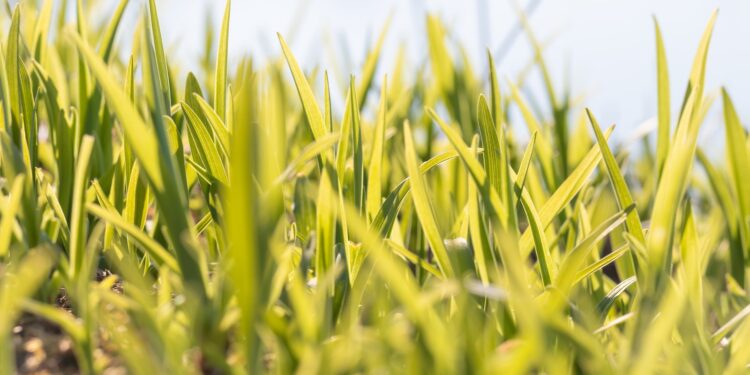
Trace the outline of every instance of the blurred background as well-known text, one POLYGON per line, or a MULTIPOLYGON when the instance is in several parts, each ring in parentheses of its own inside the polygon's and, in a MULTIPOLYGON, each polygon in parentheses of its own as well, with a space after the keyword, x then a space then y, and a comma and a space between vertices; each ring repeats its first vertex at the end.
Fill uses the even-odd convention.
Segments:
MULTIPOLYGON (((538 38, 546 45, 545 56, 558 88, 565 84, 606 123, 618 123, 616 137, 623 139, 655 116, 656 106, 654 16, 659 20, 665 41, 670 71, 674 111, 680 105, 697 44, 713 9, 720 9, 710 51, 707 75, 707 89, 715 91, 725 85, 733 98, 743 119, 750 118, 750 44, 746 38, 750 35, 750 2, 742 0, 709 1, 705 0, 569 0, 565 1, 545 0, 389 0, 369 1, 347 0, 276 0, 272 1, 234 0, 232 6, 230 41, 230 57, 232 61, 250 53, 259 61, 281 53, 275 33, 282 32, 305 69, 318 67, 341 72, 335 85, 341 86, 349 73, 359 73, 367 49, 373 44, 389 16, 393 18, 387 37, 377 77, 387 73, 401 45, 406 45, 410 65, 418 70, 427 58, 425 19, 427 13, 439 15, 447 25, 452 38, 466 48, 476 69, 486 69, 485 48, 494 51, 500 75, 513 77, 528 64, 533 56, 524 34, 519 32, 517 9, 525 9, 538 38)), ((189 64, 199 61, 203 45, 203 33, 208 21, 218 33, 225 2, 221 0, 158 0, 163 34, 169 43, 172 59, 179 59, 184 68, 197 69, 189 64)), ((712 138, 721 115, 716 104, 703 129, 702 143, 712 138)), ((542 91, 536 90, 539 100, 544 99, 542 91)), ((137 14, 139 7, 131 7, 132 13, 137 14)))

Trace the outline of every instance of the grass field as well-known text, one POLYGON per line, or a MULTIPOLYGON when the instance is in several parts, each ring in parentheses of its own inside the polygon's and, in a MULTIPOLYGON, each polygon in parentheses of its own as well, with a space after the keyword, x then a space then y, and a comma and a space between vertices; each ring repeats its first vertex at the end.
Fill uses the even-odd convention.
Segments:
POLYGON ((569 374, 746 373, 750 362, 750 301, 746 271, 750 254, 750 153, 747 135, 727 91, 703 85, 715 14, 708 14, 689 77, 670 77, 659 26, 643 54, 656 51, 656 82, 642 82, 658 92, 658 128, 627 147, 608 140, 614 128, 551 79, 543 49, 521 12, 522 36, 535 52, 525 72, 511 78, 495 69, 493 57, 472 62, 438 17, 427 15, 426 28, 429 55, 417 66, 399 54, 390 73, 379 69, 387 24, 357 72, 330 71, 298 61, 282 35, 278 36, 278 57, 261 66, 250 58, 228 60, 229 0, 220 30, 207 33, 200 71, 188 74, 166 51, 155 1, 122 1, 104 20, 92 15, 90 1, 78 1, 68 14, 54 10, 64 1, 27 1, 1 12, 0 102, 0 373, 110 373, 158 374, 521 373, 569 374), (707 111, 717 105, 723 110, 727 152, 704 152, 696 141, 707 111), (119 28, 125 8, 142 6, 136 30, 119 28), (329 73, 352 79, 333 91, 329 73), (683 103, 669 103, 672 90, 685 90, 683 103), (539 75, 544 90, 529 90, 528 80, 539 75))

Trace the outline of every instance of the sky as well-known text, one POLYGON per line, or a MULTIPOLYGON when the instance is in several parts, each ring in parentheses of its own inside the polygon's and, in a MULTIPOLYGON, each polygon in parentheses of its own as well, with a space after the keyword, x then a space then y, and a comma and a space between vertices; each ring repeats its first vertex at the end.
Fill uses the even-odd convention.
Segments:
MULTIPOLYGON (((698 42, 712 11, 720 9, 710 51, 707 73, 707 88, 714 91, 725 85, 733 98, 742 118, 750 118, 750 46, 744 38, 750 34, 750 2, 742 0, 541 0, 529 20, 538 37, 548 45, 544 53, 556 83, 568 82, 575 97, 579 95, 603 123, 618 123, 617 136, 625 138, 656 113, 655 46, 653 16, 658 19, 664 36, 672 86, 673 109, 677 110, 682 98, 698 42)), ((233 0, 232 5, 230 41, 230 61, 249 54, 261 58, 280 54, 276 32, 285 36, 295 54, 306 69, 343 67, 347 74, 359 72, 368 46, 373 43, 389 15, 393 15, 393 22, 387 38, 379 77, 386 72, 400 45, 405 42, 412 63, 417 67, 427 56, 424 21, 426 13, 441 15, 455 41, 466 46, 475 64, 483 66, 485 48, 497 51, 517 22, 514 3, 524 7, 529 0, 384 0, 372 1, 350 0, 264 0, 233 0)), ((218 30, 224 6, 224 0, 158 0, 163 34, 177 59, 184 61, 196 60, 199 54, 206 17, 212 17, 218 30)), ((512 77, 527 64, 532 55, 522 35, 517 38, 498 65, 499 74, 512 77)), ((721 112, 714 110, 709 117, 701 138, 713 138, 714 128, 720 127, 721 112)))

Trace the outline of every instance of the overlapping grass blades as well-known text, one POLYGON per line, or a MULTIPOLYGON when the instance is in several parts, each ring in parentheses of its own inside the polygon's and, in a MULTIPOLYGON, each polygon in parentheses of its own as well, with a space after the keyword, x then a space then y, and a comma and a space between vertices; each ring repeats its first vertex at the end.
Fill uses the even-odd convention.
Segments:
MULTIPOLYGON (((70 338, 79 372, 99 373, 116 366, 133 373, 742 373, 750 361, 746 262, 750 238, 747 134, 727 90, 721 90, 727 155, 721 159, 700 149, 698 132, 712 102, 704 77, 715 13, 701 39, 674 130, 671 125, 666 46, 656 21, 656 150, 627 149, 590 112, 558 88, 527 16, 519 14, 548 98, 543 107, 532 106, 533 90, 524 79, 499 79, 506 74, 488 53, 486 77, 475 74, 473 61, 437 15, 427 16, 427 55, 413 66, 402 52, 387 76, 383 70, 389 20, 368 50, 357 73, 345 82, 329 82, 328 70, 298 61, 280 34, 278 55, 263 63, 229 54, 231 1, 226 1, 219 33, 208 32, 200 71, 183 73, 162 36, 158 1, 146 1, 129 51, 120 51, 123 17, 133 1, 119 0, 106 23, 90 18, 96 2, 78 1, 69 10, 49 0, 21 2, 0 19, 7 30, 0 60, 0 170, 0 373, 16 371, 14 329, 24 314, 43 318, 70 338), (696 157, 705 173, 693 171, 696 157), (71 304, 57 306, 60 295, 71 304)), ((350 72, 331 71, 333 77, 347 77, 350 72)))

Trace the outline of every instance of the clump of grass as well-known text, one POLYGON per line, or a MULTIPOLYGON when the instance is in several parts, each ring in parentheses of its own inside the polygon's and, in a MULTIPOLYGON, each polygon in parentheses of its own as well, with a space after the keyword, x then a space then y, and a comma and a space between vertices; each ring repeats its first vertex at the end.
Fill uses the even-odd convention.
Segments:
POLYGON ((746 268, 750 247, 750 209, 747 137, 727 91, 721 89, 728 149, 726 160, 710 160, 698 145, 698 132, 715 96, 706 93, 704 78, 715 13, 700 42, 677 118, 670 117, 670 84, 661 32, 656 24, 658 128, 655 138, 644 134, 645 153, 614 146, 592 112, 575 104, 552 81, 542 49, 523 15, 521 23, 535 52, 532 63, 542 75, 549 105, 543 111, 532 108, 524 94, 525 77, 502 81, 490 54, 488 76, 478 76, 459 46, 447 43, 448 31, 438 17, 428 16, 429 69, 422 80, 400 55, 390 77, 377 70, 388 25, 344 90, 346 97, 333 97, 327 71, 304 70, 281 34, 279 57, 260 67, 247 57, 234 66, 228 65, 229 0, 214 55, 209 37, 202 71, 182 75, 165 51, 155 0, 150 0, 132 37, 132 52, 118 50, 119 22, 130 1, 122 0, 106 23, 92 23, 86 2, 78 1, 72 16, 50 0, 23 2, 8 12, 0 62, 0 311, 0 374, 30 369, 15 361, 24 347, 12 344, 25 316, 36 315, 61 328, 70 339, 79 371, 96 374, 114 366, 141 374, 168 373, 743 373, 750 362, 746 268))

